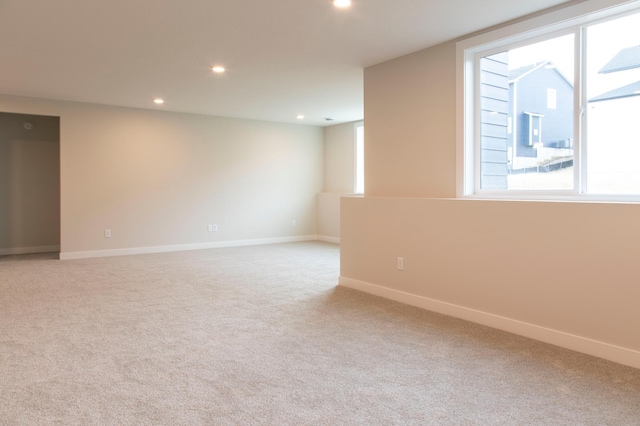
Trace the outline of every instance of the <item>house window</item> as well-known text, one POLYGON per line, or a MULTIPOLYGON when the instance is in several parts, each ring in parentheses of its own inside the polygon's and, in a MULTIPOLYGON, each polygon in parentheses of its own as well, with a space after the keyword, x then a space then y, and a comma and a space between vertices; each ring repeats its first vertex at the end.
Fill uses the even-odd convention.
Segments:
POLYGON ((460 141, 462 148, 459 193, 463 195, 554 196, 588 196, 600 198, 625 195, 640 196, 640 127, 634 122, 640 107, 640 23, 639 1, 600 11, 603 2, 588 1, 578 6, 573 6, 458 43, 459 84, 464 110, 459 113, 460 141))
POLYGON ((354 192, 358 194, 364 194, 364 127, 363 123, 360 123, 355 126, 355 187, 354 192))

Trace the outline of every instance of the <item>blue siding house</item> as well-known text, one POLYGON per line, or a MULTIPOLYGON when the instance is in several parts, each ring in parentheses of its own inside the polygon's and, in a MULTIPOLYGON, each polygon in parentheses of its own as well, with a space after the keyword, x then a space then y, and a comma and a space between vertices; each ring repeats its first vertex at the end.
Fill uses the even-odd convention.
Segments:
POLYGON ((480 101, 481 113, 480 117, 481 123, 480 133, 481 139, 480 171, 481 189, 508 189, 508 163, 507 128, 509 108, 508 59, 507 51, 487 57, 480 60, 480 70, 481 74, 480 89, 481 96, 480 101))
POLYGON ((551 61, 544 61, 509 71, 509 97, 508 140, 510 171, 515 172, 540 165, 541 153, 545 152, 544 158, 548 158, 557 152, 557 156, 567 155, 567 150, 573 149, 573 85, 557 68, 551 61))

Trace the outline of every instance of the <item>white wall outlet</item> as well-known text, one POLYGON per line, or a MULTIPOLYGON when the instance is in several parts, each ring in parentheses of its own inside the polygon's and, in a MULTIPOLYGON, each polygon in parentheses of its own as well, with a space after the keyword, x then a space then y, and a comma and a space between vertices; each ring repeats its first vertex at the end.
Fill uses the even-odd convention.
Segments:
POLYGON ((104 232, 104 237, 107 238, 111 238, 112 234, 111 236, 111 230, 109 229, 105 229, 104 232))
POLYGON ((297 223, 296 224, 296 220, 292 220, 292 227, 296 227, 297 223))
POLYGON ((404 259, 402 257, 398 257, 397 260, 397 269, 401 271, 405 270, 404 269, 404 259))
POLYGON ((217 224, 213 224, 212 227, 212 232, 216 232, 218 231, 218 227, 217 224))
POLYGON ((213 226, 214 225, 210 224, 208 226, 208 232, 213 232, 213 226))

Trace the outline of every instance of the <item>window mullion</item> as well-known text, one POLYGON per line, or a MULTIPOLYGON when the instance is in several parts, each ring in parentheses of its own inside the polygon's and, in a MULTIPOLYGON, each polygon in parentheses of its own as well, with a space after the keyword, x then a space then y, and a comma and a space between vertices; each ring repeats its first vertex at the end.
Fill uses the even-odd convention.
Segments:
POLYGON ((576 36, 576 54, 575 61, 576 103, 575 128, 576 142, 574 145, 574 161, 578 162, 575 168, 576 189, 579 194, 587 193, 587 169, 588 165, 587 158, 588 147, 587 134, 587 117, 588 113, 587 102, 586 65, 587 67, 586 43, 587 45, 586 28, 583 26, 578 29, 576 36))

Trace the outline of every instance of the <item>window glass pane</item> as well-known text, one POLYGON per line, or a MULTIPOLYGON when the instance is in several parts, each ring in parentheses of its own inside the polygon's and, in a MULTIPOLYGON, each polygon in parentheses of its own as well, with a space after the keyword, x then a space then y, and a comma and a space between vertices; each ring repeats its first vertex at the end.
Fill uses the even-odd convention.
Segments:
POLYGON ((571 34, 480 58, 480 169, 482 189, 537 190, 570 190, 574 188, 573 169, 574 159, 573 140, 573 115, 574 35, 571 34))
POLYGON ((586 72, 587 100, 587 192, 601 194, 640 194, 640 23, 640 13, 589 27, 587 31, 587 68, 586 72))

